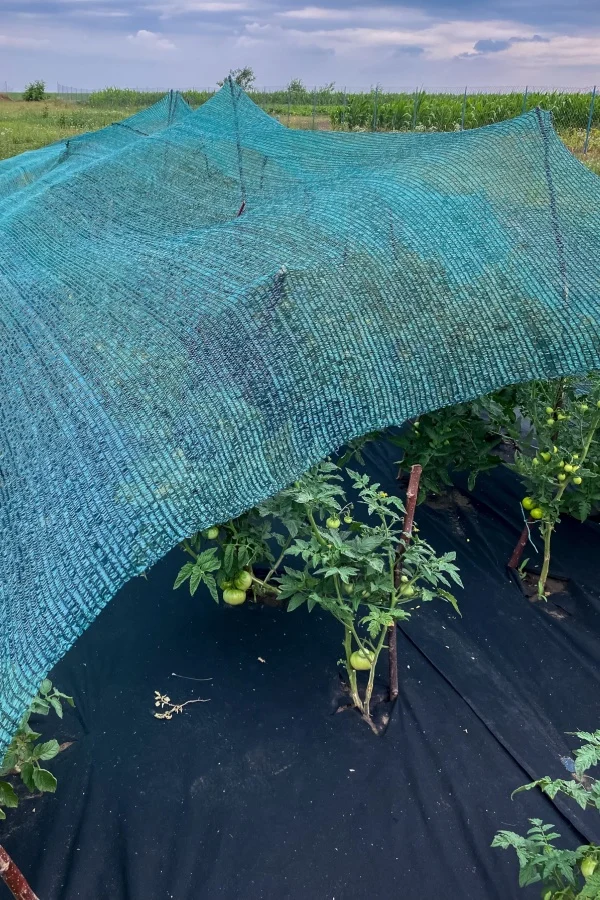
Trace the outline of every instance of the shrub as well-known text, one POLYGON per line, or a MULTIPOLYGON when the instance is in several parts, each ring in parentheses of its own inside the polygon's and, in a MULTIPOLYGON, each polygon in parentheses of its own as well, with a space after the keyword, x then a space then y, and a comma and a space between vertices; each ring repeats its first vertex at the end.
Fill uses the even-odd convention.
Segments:
POLYGON ((27 85, 23 94, 23 100, 28 101, 42 101, 45 97, 45 81, 39 80, 30 83, 27 85))

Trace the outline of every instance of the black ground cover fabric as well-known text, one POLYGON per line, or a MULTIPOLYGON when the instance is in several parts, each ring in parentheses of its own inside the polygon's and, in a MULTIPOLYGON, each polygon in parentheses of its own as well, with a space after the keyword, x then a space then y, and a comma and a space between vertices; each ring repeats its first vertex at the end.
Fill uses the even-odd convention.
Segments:
MULTIPOLYGON (((129 583, 57 666, 52 676, 59 688, 75 695, 76 708, 60 727, 55 718, 46 723, 48 735, 76 741, 52 764, 59 780, 58 793, 24 801, 2 826, 0 840, 22 867, 43 900, 361 900, 397 897, 406 900, 507 900, 538 897, 538 887, 519 892, 514 856, 489 847, 496 829, 526 830, 528 816, 555 823, 568 846, 600 838, 597 815, 555 805, 535 791, 510 800, 511 791, 534 776, 565 776, 562 760, 577 744, 563 732, 600 726, 600 597, 596 579, 599 525, 562 522, 555 544, 555 573, 569 578, 568 591, 546 606, 529 602, 506 573, 505 563, 519 532, 517 482, 505 471, 482 477, 473 495, 459 483, 449 496, 417 510, 423 535, 440 550, 456 549, 465 587, 459 598, 463 619, 442 605, 428 605, 399 636, 401 694, 384 737, 375 738, 352 712, 335 713, 340 694, 335 662, 341 652, 339 626, 323 615, 250 607, 223 609, 206 597, 170 589, 183 555, 174 550, 147 574, 129 583), (201 697, 211 701, 190 706, 169 722, 152 717, 155 689, 178 701, 201 697), (213 679, 199 683, 172 675, 213 679)), ((368 451, 368 468, 388 490, 399 490, 393 463, 398 451, 382 441, 368 451)))

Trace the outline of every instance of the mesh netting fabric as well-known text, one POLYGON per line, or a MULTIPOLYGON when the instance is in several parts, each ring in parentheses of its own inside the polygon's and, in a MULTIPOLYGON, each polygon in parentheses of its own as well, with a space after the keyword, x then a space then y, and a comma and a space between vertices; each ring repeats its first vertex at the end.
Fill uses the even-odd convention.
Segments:
MULTIPOLYGON (((53 173, 57 181, 61 182, 76 169, 80 168, 114 152, 118 152, 138 140, 172 125, 183 121, 193 110, 178 92, 170 92, 157 103, 127 118, 94 132, 77 135, 67 140, 57 142, 35 150, 27 152, 0 162, 0 202, 24 188, 28 188, 41 177, 53 173)), ((52 179, 45 177, 42 189, 48 189, 52 179)))
POLYGON ((0 181, 32 164, 30 176, 0 195, 0 386, 0 750, 4 747, 40 681, 126 580, 141 572, 194 530, 231 518, 275 492, 351 437, 517 382, 600 367, 600 181, 565 150, 546 114, 537 110, 506 123, 456 134, 353 134, 291 131, 266 115, 234 84, 229 84, 193 114, 177 97, 177 117, 167 112, 173 97, 127 122, 0 165, 0 181), (146 115, 152 127, 136 127, 146 115))

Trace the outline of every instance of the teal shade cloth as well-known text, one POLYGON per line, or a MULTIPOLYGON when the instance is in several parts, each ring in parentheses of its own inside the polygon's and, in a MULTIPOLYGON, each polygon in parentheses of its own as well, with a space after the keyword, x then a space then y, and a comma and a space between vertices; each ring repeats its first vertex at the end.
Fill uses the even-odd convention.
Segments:
POLYGON ((457 133, 380 134, 311 132, 288 129, 261 111, 235 84, 230 82, 194 113, 177 93, 117 125, 0 163, 0 750, 4 749, 41 680, 128 579, 143 572, 187 534, 240 513, 272 494, 352 437, 513 383, 600 368, 600 180, 569 153, 554 132, 549 115, 537 109, 509 122, 457 133))

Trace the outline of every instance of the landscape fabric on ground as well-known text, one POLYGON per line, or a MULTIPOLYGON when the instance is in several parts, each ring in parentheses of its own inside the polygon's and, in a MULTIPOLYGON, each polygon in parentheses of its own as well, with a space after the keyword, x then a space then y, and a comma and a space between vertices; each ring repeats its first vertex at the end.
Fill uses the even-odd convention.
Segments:
MULTIPOLYGON (((600 711, 600 600, 597 555, 600 524, 563 519, 553 542, 553 576, 567 579, 564 590, 542 603, 530 602, 505 567, 521 528, 519 479, 507 470, 481 475, 474 493, 462 484, 416 511, 421 535, 440 551, 455 551, 465 587, 457 593, 462 619, 444 602, 425 604, 399 632, 400 695, 393 709, 386 733, 376 737, 354 711, 336 712, 347 700, 335 662, 342 653, 343 629, 327 612, 277 609, 248 603, 236 609, 216 605, 205 589, 172 591, 173 580, 186 555, 177 548, 142 578, 131 579, 52 672, 52 681, 76 700, 63 719, 37 716, 31 722, 50 738, 74 742, 51 763, 58 778, 58 792, 22 800, 3 825, 2 841, 43 900, 385 900, 540 900, 540 884, 520 890, 516 854, 489 847, 495 832, 503 828, 525 834, 530 816, 555 824, 563 848, 600 840, 597 812, 532 791, 511 797, 513 790, 537 777, 570 778, 567 764, 579 742, 566 732, 597 729, 600 711), (155 690, 177 702, 204 698, 167 722, 153 718, 155 690)), ((367 472, 390 493, 405 494, 395 477, 397 448, 384 440, 366 448, 367 472)), ((376 694, 386 691, 386 659, 383 653, 376 694)), ((532 566, 541 555, 528 548, 532 566)))
POLYGON ((348 439, 511 383, 600 368, 600 180, 572 157, 555 134, 548 114, 535 110, 514 120, 461 134, 327 134, 290 130, 271 119, 231 82, 194 113, 176 93, 129 121, 0 164, 0 346, 0 753, 42 679, 128 579, 145 571, 187 534, 232 517, 273 494, 348 439))

